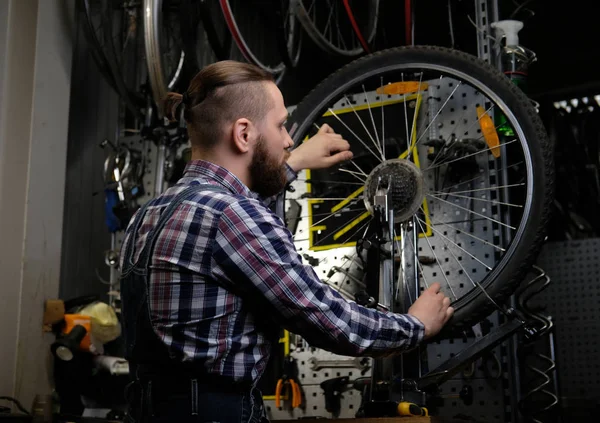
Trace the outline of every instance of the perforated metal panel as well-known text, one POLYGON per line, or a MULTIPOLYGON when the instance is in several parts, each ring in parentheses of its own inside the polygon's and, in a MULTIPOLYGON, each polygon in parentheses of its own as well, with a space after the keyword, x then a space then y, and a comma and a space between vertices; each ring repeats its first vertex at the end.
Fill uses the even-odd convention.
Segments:
POLYGON ((439 409, 437 416, 451 418, 459 415, 465 415, 477 421, 489 423, 504 422, 503 389, 502 381, 477 378, 475 378, 467 382, 456 380, 451 380, 445 383, 441 388, 441 395, 445 396, 443 404, 439 409), (460 398, 448 398, 448 396, 457 396, 466 384, 472 387, 473 391, 473 403, 466 406, 460 398))
MULTIPOLYGON (((484 279, 488 270, 486 266, 493 267, 496 249, 492 246, 498 233, 493 222, 484 218, 497 218, 488 202, 470 200, 469 198, 448 196, 439 200, 428 197, 427 199, 433 231, 432 236, 420 239, 418 248, 420 256, 438 257, 439 262, 423 267, 423 282, 429 284, 436 281, 441 283, 446 295, 455 300, 474 288, 474 282, 479 282, 484 279)), ((476 105, 484 105, 484 97, 471 87, 462 85, 457 88, 458 82, 451 78, 445 78, 440 81, 428 103, 429 120, 434 118, 443 103, 448 101, 436 118, 444 124, 431 126, 428 135, 431 139, 440 139, 449 140, 456 136, 463 138, 478 138, 481 134, 475 110, 476 105)), ((482 176, 474 181, 471 188, 464 189, 487 189, 494 185, 490 181, 490 170, 487 154, 481 154, 476 159, 482 176)), ((430 191, 436 191, 433 172, 425 172, 426 184, 430 191)), ((482 191, 478 198, 489 201, 492 190, 482 191)), ((422 158, 427 156, 427 145, 419 145, 419 153, 422 158)), ((438 176, 438 180, 444 178, 443 174, 438 176)))
MULTIPOLYGON (((440 261, 422 268, 421 290, 424 283, 440 282, 446 294, 453 299, 462 296, 472 289, 475 282, 481 282, 498 257, 496 246, 500 245, 500 226, 485 217, 499 220, 497 207, 489 207, 489 201, 475 201, 460 197, 447 197, 446 202, 428 199, 431 220, 435 229, 432 236, 419 240, 419 256, 432 256, 434 251, 440 261), (437 222, 457 222, 450 225, 436 225, 437 222)), ((467 406, 460 398, 445 399, 437 411, 437 416, 452 417, 460 414, 488 422, 506 422, 506 356, 498 346, 492 352, 476 362, 473 366, 440 386, 441 395, 457 395, 463 387, 470 386, 474 392, 474 403, 467 406)), ((462 86, 456 89, 457 80, 445 79, 437 89, 436 103, 449 100, 441 113, 444 124, 428 134, 431 138, 450 139, 455 136, 470 138, 479 138, 481 133, 476 115, 466 113, 480 105, 487 108, 484 97, 471 87, 462 86)), ((428 368, 432 370, 469 346, 475 339, 471 337, 445 340, 427 346, 428 368)), ((483 189, 478 197, 482 200, 494 200, 494 190, 488 189, 501 184, 489 155, 481 155, 477 160, 481 176, 469 189, 483 189)), ((493 330, 499 326, 498 315, 493 314, 487 318, 493 330)), ((435 105, 429 112, 430 117, 438 111, 435 105)), ((433 175, 428 174, 429 186, 433 186, 433 175)), ((421 147, 420 154, 424 156, 427 150, 421 147)))
POLYGON ((538 259, 538 265, 545 270, 552 280, 548 288, 537 297, 535 303, 545 305, 545 312, 553 317, 555 324, 558 376, 562 396, 572 398, 600 397, 600 238, 576 241, 552 242, 545 245, 538 259))
MULTIPOLYGON (((325 405, 325 397, 323 391, 319 385, 302 385, 303 397, 303 405, 298 408, 292 409, 289 401, 283 401, 280 408, 276 408, 274 399, 265 401, 265 406, 267 413, 268 419, 279 420, 310 418, 321 417, 330 419, 335 417, 331 413, 327 412, 325 405)), ((361 401, 361 396, 360 392, 350 387, 341 393, 340 400, 341 406, 339 418, 354 418, 361 401)))

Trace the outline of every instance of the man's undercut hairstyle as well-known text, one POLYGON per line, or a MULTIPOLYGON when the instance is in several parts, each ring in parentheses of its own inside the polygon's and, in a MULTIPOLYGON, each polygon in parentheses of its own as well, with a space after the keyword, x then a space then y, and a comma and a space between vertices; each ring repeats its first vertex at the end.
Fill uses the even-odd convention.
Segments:
POLYGON ((164 115, 173 122, 179 118, 179 106, 184 105, 183 116, 186 122, 192 146, 204 150, 209 149, 217 144, 224 136, 223 131, 227 124, 232 123, 241 118, 246 118, 256 124, 262 121, 273 106, 272 101, 266 88, 266 82, 274 82, 271 74, 253 65, 234 61, 228 60, 214 63, 203 68, 192 80, 187 91, 183 94, 169 93, 165 99, 163 105, 164 115))

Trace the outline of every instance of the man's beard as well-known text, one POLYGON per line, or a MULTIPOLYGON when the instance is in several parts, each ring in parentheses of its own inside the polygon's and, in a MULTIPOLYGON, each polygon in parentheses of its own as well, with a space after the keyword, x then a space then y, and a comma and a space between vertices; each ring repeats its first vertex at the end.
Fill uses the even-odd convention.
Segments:
MULTIPOLYGON (((284 189, 287 183, 287 179, 285 163, 279 163, 270 157, 265 140, 261 134, 258 139, 250 167, 250 173, 252 186, 251 189, 263 198, 267 198, 279 193, 284 189)), ((286 161, 289 154, 287 152, 286 161)))

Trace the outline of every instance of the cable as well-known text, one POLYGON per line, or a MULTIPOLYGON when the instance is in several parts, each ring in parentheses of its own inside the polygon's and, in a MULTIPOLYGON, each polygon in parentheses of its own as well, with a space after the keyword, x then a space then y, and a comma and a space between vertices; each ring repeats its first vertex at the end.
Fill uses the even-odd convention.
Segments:
POLYGON ((455 41, 453 25, 452 14, 451 0, 448 0, 448 13, 449 27, 451 42, 451 48, 455 48, 455 41))
POLYGON ((412 30, 411 32, 412 23, 411 0, 405 0, 405 45, 408 45, 407 46, 412 44, 412 30))
POLYGON ((14 403, 19 410, 23 413, 27 415, 28 415, 32 414, 26 410, 18 400, 12 397, 8 396, 0 396, 0 400, 6 400, 14 403))
POLYGON ((477 25, 471 17, 470 15, 467 15, 467 17, 471 24, 475 27, 477 31, 482 32, 486 37, 487 38, 491 39, 496 43, 500 42, 497 39, 491 35, 486 33, 486 31, 478 27, 477 25))
MULTIPOLYGON (((534 1, 535 0, 526 0, 518 6, 511 14, 509 17, 509 19, 514 19, 514 18, 521 9, 522 9, 528 4, 534 1)), ((534 13, 531 9, 527 9, 530 10, 530 17, 534 15, 534 13)))

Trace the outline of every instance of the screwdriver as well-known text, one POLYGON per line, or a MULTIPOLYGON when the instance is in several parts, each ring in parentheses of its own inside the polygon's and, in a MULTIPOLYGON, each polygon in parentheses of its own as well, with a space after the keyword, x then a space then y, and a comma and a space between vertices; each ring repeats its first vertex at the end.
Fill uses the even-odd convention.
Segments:
POLYGON ((413 403, 404 401, 399 403, 398 402, 397 411, 399 416, 428 416, 428 412, 427 408, 419 406, 413 403))
POLYGON ((428 416, 428 412, 427 408, 418 406, 417 404, 405 401, 401 402, 389 401, 372 401, 364 403, 363 407, 365 416, 372 417, 382 417, 405 416, 428 416))

